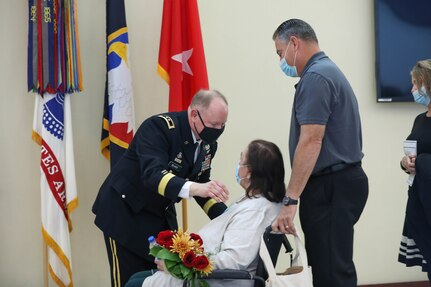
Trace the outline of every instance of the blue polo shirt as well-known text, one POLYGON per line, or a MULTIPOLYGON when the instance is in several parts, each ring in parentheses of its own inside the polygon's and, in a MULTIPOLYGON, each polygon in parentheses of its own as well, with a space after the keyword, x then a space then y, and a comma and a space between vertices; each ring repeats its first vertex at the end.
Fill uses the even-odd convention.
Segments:
POLYGON ((338 67, 326 56, 324 52, 318 52, 310 58, 304 69, 300 80, 295 86, 296 89, 292 111, 289 144, 290 159, 292 164, 295 151, 299 138, 301 125, 314 124, 322 125, 326 126, 321 150, 316 164, 314 168, 313 173, 317 172, 329 166, 340 163, 347 163, 347 164, 360 162, 363 157, 362 148, 362 138, 361 125, 358 104, 354 93, 347 79, 338 67))

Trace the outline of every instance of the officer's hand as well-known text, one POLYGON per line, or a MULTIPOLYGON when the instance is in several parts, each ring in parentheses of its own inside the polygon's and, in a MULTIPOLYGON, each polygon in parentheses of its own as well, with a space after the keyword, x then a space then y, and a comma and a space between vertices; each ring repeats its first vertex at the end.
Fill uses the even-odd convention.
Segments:
POLYGON ((190 195, 193 196, 199 196, 205 198, 209 197, 214 199, 218 202, 226 202, 229 198, 229 192, 225 185, 217 180, 213 180, 206 183, 193 183, 190 187, 190 195))
POLYGON ((297 205, 287 205, 289 206, 284 206, 282 207, 278 216, 272 224, 271 226, 273 231, 277 231, 289 234, 293 234, 296 235, 296 229, 293 222, 297 209, 297 205))

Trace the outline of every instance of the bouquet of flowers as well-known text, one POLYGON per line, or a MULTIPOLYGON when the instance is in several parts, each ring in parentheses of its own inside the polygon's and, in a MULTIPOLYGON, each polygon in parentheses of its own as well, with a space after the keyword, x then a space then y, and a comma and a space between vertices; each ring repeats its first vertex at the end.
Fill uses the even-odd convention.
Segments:
POLYGON ((199 234, 183 232, 181 228, 177 231, 166 230, 159 233, 156 239, 156 243, 150 249, 150 254, 157 258, 164 260, 165 266, 168 272, 173 276, 179 279, 188 280, 191 284, 192 287, 198 286, 201 287, 209 287, 208 283, 200 278, 200 276, 207 275, 212 272, 213 268, 208 253, 204 253, 203 242, 199 234))

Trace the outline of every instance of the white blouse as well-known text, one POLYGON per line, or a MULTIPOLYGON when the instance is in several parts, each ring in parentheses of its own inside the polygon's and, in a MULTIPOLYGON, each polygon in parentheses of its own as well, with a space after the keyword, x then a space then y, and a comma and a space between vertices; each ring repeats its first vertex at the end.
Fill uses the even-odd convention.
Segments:
MULTIPOLYGON (((243 196, 230 206, 225 212, 202 227, 198 233, 203 239, 205 251, 211 253, 211 259, 214 265, 215 269, 235 269, 244 270, 255 272, 257 265, 257 256, 260 244, 260 239, 266 227, 270 225, 280 211, 281 203, 274 203, 261 196, 250 198, 243 196)), ((181 287, 183 282, 166 272, 158 272, 144 280, 142 287, 147 287, 151 286, 156 287, 181 287)), ((233 286, 231 280, 211 280, 207 282, 213 287, 222 286, 233 286)), ((234 286, 253 286, 253 281, 239 280, 234 283, 234 286)))

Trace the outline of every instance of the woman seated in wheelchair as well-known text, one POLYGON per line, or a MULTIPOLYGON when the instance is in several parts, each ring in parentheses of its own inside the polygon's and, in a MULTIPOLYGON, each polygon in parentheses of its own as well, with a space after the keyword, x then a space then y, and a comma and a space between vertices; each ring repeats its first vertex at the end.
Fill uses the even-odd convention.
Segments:
MULTIPOLYGON (((279 148, 274 143, 263 140, 253 140, 240 155, 240 159, 236 169, 236 180, 244 190, 244 194, 227 209, 223 214, 209 222, 198 232, 203 241, 205 251, 211 254, 211 260, 215 269, 227 269, 246 270, 254 273, 256 269, 260 240, 265 230, 278 215, 285 192, 284 178, 285 174, 283 158, 279 148)), ((183 286, 183 281, 172 276, 167 272, 157 272, 147 278, 147 271, 134 274, 125 287, 144 286, 142 287, 152 286, 156 287, 167 286, 183 286)), ((207 282, 212 286, 232 286, 232 281, 226 280, 212 280, 207 282)), ((233 286, 252 286, 252 281, 239 280, 235 282, 233 286)), ((155 260, 159 270, 164 271, 163 260, 155 260)))

